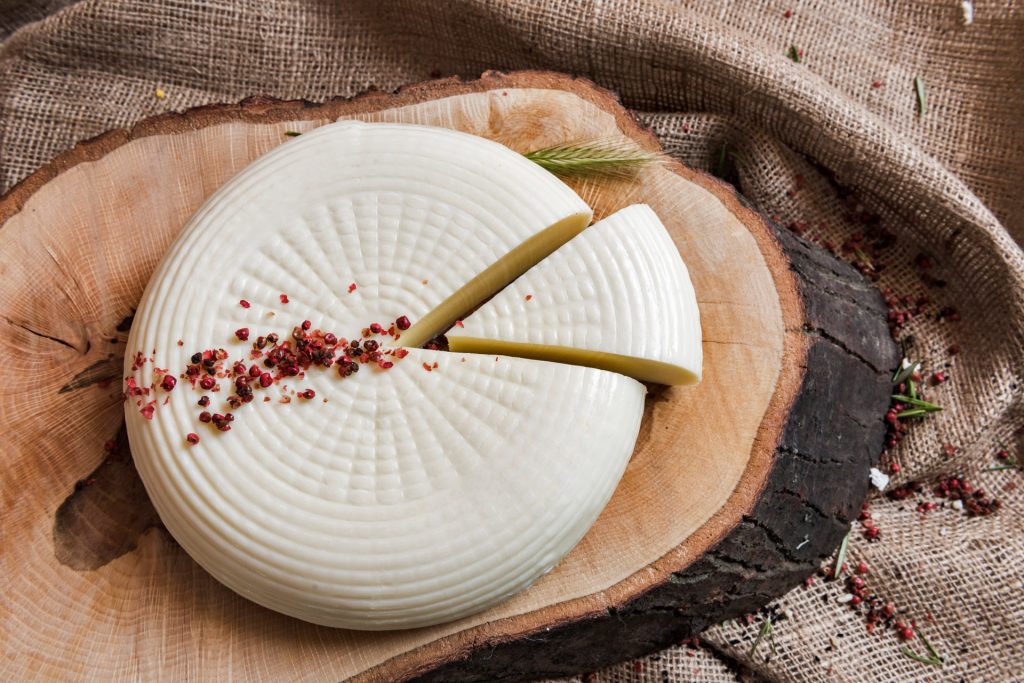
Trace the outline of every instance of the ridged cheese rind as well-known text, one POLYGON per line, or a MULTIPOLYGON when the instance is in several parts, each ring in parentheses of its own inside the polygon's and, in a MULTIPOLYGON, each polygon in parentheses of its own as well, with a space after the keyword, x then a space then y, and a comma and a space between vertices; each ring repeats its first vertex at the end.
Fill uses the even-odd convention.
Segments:
MULTIPOLYGON (((131 398, 124 409, 136 468, 166 527, 191 556, 225 585, 262 605, 318 624, 363 629, 407 628, 449 621, 484 609, 521 590, 557 563, 583 535, 607 502, 632 452, 642 414, 644 387, 633 380, 604 371, 510 358, 449 354, 413 349, 386 372, 369 366, 345 380, 332 370, 311 369, 305 377, 259 391, 255 402, 236 409, 231 432, 221 433, 198 422, 197 398, 204 393, 214 398, 210 411, 225 412, 224 395, 194 389, 183 379, 171 393, 155 388, 156 413, 147 421, 131 398), (315 400, 297 399, 293 390, 314 388, 315 400), (189 432, 200 434, 199 444, 185 444, 189 432)), ((140 303, 128 343, 125 373, 148 387, 158 366, 179 373, 194 351, 221 347, 246 362, 251 345, 235 339, 234 330, 247 326, 253 338, 273 331, 285 338, 299 321, 350 338, 371 322, 388 323, 402 314, 418 320, 481 271, 551 224, 577 214, 585 222, 590 210, 562 183, 509 150, 481 139, 445 130, 390 124, 338 123, 285 143, 231 180, 194 217, 158 268, 140 303), (154 359, 136 370, 131 365, 136 350, 154 359)))
POLYGON ((272 609, 318 624, 359 629, 409 628, 447 621, 478 612, 522 590, 557 564, 591 526, 610 497, 632 453, 643 411, 644 386, 624 376, 589 368, 513 358, 414 350, 387 372, 367 369, 343 381, 330 371, 312 371, 300 385, 315 388, 318 400, 248 405, 239 410, 230 433, 206 432, 197 446, 184 446, 183 433, 195 430, 194 394, 184 391, 147 423, 129 411, 128 430, 137 468, 166 527, 190 555, 221 582, 246 597, 272 609))
POLYGON ((581 363, 596 363, 629 373, 643 380, 671 383, 696 383, 702 374, 702 340, 699 312, 693 286, 679 251, 659 218, 648 205, 638 204, 623 209, 589 227, 509 285, 447 333, 452 350, 487 350, 488 341, 506 342, 499 347, 505 353, 516 353, 517 343, 521 354, 528 357, 554 356, 550 347, 564 347, 556 350, 560 361, 571 362, 574 349, 581 363))

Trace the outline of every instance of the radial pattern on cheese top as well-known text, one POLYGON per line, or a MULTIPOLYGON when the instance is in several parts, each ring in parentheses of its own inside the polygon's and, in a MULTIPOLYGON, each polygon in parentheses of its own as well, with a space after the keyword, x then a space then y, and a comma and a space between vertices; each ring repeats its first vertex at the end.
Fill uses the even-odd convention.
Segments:
POLYGON ((368 335, 383 344, 393 320, 421 320, 452 296, 480 300, 490 292, 463 286, 497 263, 503 275, 530 267, 520 245, 541 240, 549 251, 587 220, 589 209, 560 182, 502 146, 448 131, 410 126, 343 124, 325 127, 281 146, 235 177, 198 212, 158 268, 135 315, 126 362, 126 423, 136 466, 165 525, 191 556, 225 585, 262 605, 315 623, 362 629, 406 628, 448 621, 479 611, 518 592, 556 564, 582 536, 607 502, 632 452, 642 414, 644 388, 632 379, 599 370, 511 358, 388 348, 389 355, 346 378, 333 367, 308 367, 296 376, 264 364, 274 344, 254 349, 271 333, 296 345, 304 333, 368 339, 360 330, 379 322, 385 331, 368 335), (229 407, 225 401, 242 374, 257 388, 250 403, 229 407), (201 412, 233 414, 234 423, 202 422, 201 412), (544 237, 546 225, 564 226, 544 237))
POLYGON ((569 187, 508 148, 478 137, 444 129, 410 125, 339 122, 292 139, 256 161, 218 191, 194 217, 152 278, 150 289, 174 281, 182 305, 206 302, 199 310, 189 309, 189 318, 202 317, 216 340, 248 320, 235 303, 245 298, 261 311, 282 310, 279 295, 285 292, 295 303, 286 309, 291 316, 343 326, 359 321, 409 316, 414 324, 403 341, 419 347, 467 309, 487 298, 587 225, 592 211, 569 187), (530 259, 505 259, 525 243, 534 244, 530 259), (502 275, 498 280, 483 278, 488 286, 466 287, 488 271, 502 275))
POLYGON ((446 333, 452 351, 507 354, 598 367, 626 374, 641 380, 669 384, 691 384, 699 381, 702 369, 701 327, 694 289, 679 252, 657 215, 646 205, 632 205, 591 226, 527 272, 446 333))

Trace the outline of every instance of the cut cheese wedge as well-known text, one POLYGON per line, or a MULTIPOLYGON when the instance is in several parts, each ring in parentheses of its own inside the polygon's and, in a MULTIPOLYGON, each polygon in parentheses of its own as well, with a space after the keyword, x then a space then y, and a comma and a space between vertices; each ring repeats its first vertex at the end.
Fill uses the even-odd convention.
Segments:
POLYGON ((646 205, 632 205, 591 226, 511 284, 446 333, 451 351, 496 353, 589 366, 619 372, 643 381, 667 384, 692 384, 700 381, 702 370, 701 328, 696 298, 687 270, 674 243, 654 211, 646 205))
MULTIPOLYGON (((439 623, 472 614, 515 594, 558 563, 592 524, 614 489, 633 449, 643 409, 644 387, 630 378, 598 370, 512 358, 392 349, 390 370, 367 363, 352 377, 320 367, 256 390, 253 402, 232 408, 224 402, 236 377, 218 377, 219 391, 203 390, 181 373, 197 350, 224 348, 228 359, 261 365, 253 340, 271 333, 288 340, 299 322, 352 339, 371 323, 453 318, 481 300, 587 224, 590 209, 554 177, 499 145, 451 131, 403 125, 338 123, 285 143, 231 180, 196 214, 157 269, 138 307, 128 344, 125 418, 135 464, 166 527, 193 558, 226 586, 265 606, 318 624, 361 629, 400 629, 439 623), (198 420, 200 396, 212 400, 207 410, 235 417, 226 433, 198 420), (159 386, 164 369, 179 379, 170 391, 159 386)), ((437 330, 421 327, 424 340, 437 330)))

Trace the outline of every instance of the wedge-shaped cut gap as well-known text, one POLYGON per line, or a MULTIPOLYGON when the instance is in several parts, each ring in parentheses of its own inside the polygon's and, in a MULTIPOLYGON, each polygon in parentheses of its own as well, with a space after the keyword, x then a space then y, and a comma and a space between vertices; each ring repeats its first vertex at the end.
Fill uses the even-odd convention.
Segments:
POLYGON ((492 297, 586 228, 592 218, 590 212, 578 212, 558 221, 520 244, 457 290, 403 334, 396 345, 407 347, 419 347, 438 335, 467 311, 472 311, 492 297))
POLYGON ((467 337, 457 337, 457 343, 449 342, 449 350, 455 352, 506 356, 547 361, 606 370, 628 376, 643 382, 671 385, 684 384, 697 384, 701 378, 690 371, 673 364, 625 355, 560 346, 513 342, 467 337))
POLYGON ((450 351, 501 354, 594 367, 622 373, 640 380, 666 384, 693 384, 700 381, 702 362, 700 319, 694 289, 677 247, 656 214, 647 205, 634 205, 618 212, 587 229, 543 260, 447 332, 450 351))

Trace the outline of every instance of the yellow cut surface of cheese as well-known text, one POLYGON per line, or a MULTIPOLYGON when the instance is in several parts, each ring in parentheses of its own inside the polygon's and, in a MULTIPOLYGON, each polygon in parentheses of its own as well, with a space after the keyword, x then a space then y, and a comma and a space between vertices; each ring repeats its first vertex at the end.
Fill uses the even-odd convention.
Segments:
POLYGON ((562 346, 458 336, 450 344, 450 351, 455 352, 485 354, 498 354, 518 358, 533 359, 600 369, 632 377, 640 381, 671 385, 683 385, 699 383, 699 376, 686 369, 674 364, 626 355, 562 346))
POLYGON ((466 312, 473 309, 512 282, 528 269, 585 228, 591 216, 581 211, 564 218, 524 241, 457 290, 412 326, 394 345, 404 347, 420 347, 436 336, 466 312))
POLYGON ((695 293, 682 257, 657 215, 646 205, 632 205, 591 226, 536 265, 446 333, 451 351, 503 354, 590 366, 622 373, 643 381, 666 384, 693 384, 700 381, 702 369, 701 326, 695 293))

